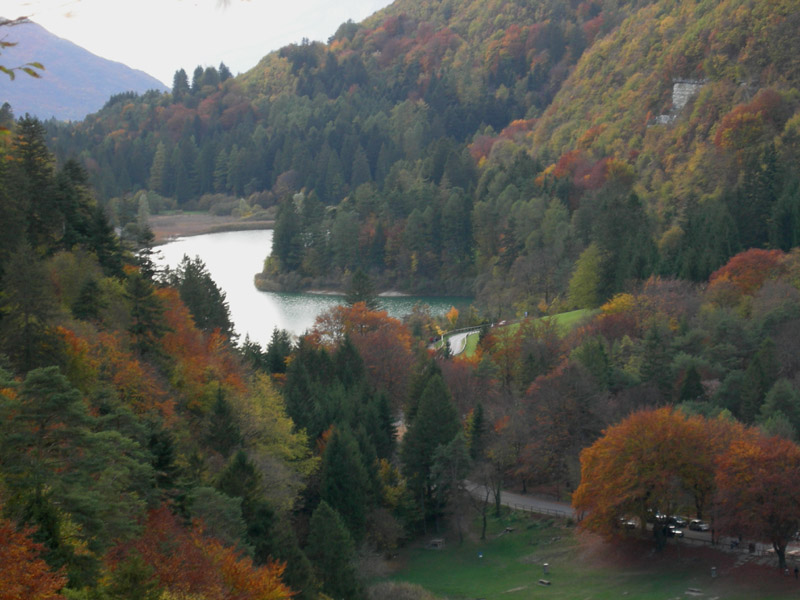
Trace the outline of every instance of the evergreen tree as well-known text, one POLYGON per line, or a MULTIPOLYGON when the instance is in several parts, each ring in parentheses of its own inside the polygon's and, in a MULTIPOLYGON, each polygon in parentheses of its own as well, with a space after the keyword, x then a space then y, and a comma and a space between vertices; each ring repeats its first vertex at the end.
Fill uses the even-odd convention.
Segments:
POLYGON ((96 279, 90 277, 81 288, 77 297, 71 308, 73 315, 77 318, 83 320, 98 320, 102 309, 108 306, 108 302, 104 299, 99 285, 96 279))
POLYGON ((216 285, 202 260, 198 257, 191 259, 185 254, 178 267, 167 275, 168 282, 177 289, 182 300, 191 313, 196 326, 200 329, 208 333, 218 330, 230 338, 234 337, 233 325, 230 318, 230 313, 225 293, 216 285))
POLYGON ((303 258, 301 230, 301 222, 293 201, 284 201, 279 208, 273 232, 272 254, 279 262, 282 269, 286 271, 293 271, 299 268, 303 258))
POLYGON ((20 372, 27 372, 35 367, 53 363, 57 355, 57 339, 51 332, 51 320, 56 314, 57 303, 45 269, 30 247, 25 242, 16 253, 10 257, 2 282, 3 293, 0 297, 0 348, 11 360, 20 372))
POLYGON ((262 496, 261 480, 255 466, 248 458, 244 451, 240 449, 229 462, 224 471, 220 474, 216 487, 225 494, 233 498, 242 498, 242 514, 247 524, 252 523, 256 514, 259 509, 262 496))
POLYGON ((364 302, 369 310, 373 311, 378 310, 379 306, 378 298, 376 294, 370 277, 359 267, 356 270, 351 278, 346 294, 345 299, 348 305, 352 306, 359 302, 364 302))
POLYGON ((92 220, 88 247, 96 255, 105 275, 119 278, 123 277, 123 251, 116 235, 104 211, 98 204, 92 209, 92 220))
POLYGON ((363 595, 354 566, 355 552, 354 544, 340 515, 323 500, 313 513, 310 522, 306 553, 313 566, 321 585, 322 591, 334 600, 359 600, 363 595))
POLYGON ((225 459, 242 441, 240 431, 231 408, 224 395, 221 386, 218 386, 216 399, 209 416, 208 431, 206 440, 210 447, 221 454, 225 459))
POLYGON ((163 308, 160 301, 155 295, 153 285, 139 272, 133 272, 128 275, 126 283, 126 296, 130 303, 131 324, 128 329, 135 349, 142 356, 161 357, 159 342, 160 336, 167 330, 163 318, 163 308))
POLYGON ((291 355, 292 349, 291 333, 286 330, 281 330, 274 328, 264 357, 266 369, 271 373, 285 373, 287 369, 287 358, 291 355))
POLYGON ((478 404, 472 413, 467 432, 468 436, 467 439, 470 456, 472 460, 480 460, 484 457, 486 440, 486 425, 483 406, 482 402, 478 404))
POLYGON ((232 74, 229 68, 222 61, 219 66, 219 74, 220 82, 224 83, 226 81, 232 77, 232 74))
POLYGON ((346 524, 353 540, 358 543, 362 540, 365 532, 367 501, 370 485, 366 469, 357 442, 347 427, 337 426, 328 440, 323 457, 320 490, 320 498, 329 504, 342 518, 346 524))
POLYGON ((246 541, 253 549, 254 564, 263 565, 272 560, 283 562, 286 566, 282 579, 297 595, 293 597, 303 600, 312 600, 318 597, 316 584, 311 563, 300 547, 290 521, 285 515, 276 515, 267 502, 262 501, 258 503, 247 524, 246 541))
POLYGON ((692 364, 686 372, 679 394, 679 400, 683 402, 686 401, 693 401, 705 398, 705 392, 702 384, 700 375, 695 366, 692 364))
POLYGON ((416 416, 420 400, 426 387, 433 378, 442 377, 441 369, 436 361, 432 359, 427 359, 421 367, 413 373, 409 388, 409 394, 407 406, 405 408, 405 417, 408 423, 413 422, 416 416))
POLYGON ((460 427, 456 411, 451 401, 449 392, 441 376, 432 376, 420 398, 417 413, 404 436, 401 448, 401 457, 403 472, 407 479, 409 488, 420 503, 424 515, 434 514, 432 505, 433 483, 431 472, 435 451, 439 446, 448 444, 459 431, 460 427))
POLYGON ((191 92, 194 96, 199 92, 202 86, 203 80, 204 70, 202 66, 198 65, 194 70, 193 73, 191 85, 191 92))
POLYGON ((96 556, 107 549, 114 540, 131 535, 136 527, 137 518, 143 515, 153 473, 146 453, 135 441, 110 428, 102 428, 85 403, 80 392, 54 367, 30 370, 14 399, 4 393, 0 407, 0 470, 6 491, 6 510, 20 521, 38 527, 38 539, 50 549, 48 558, 53 566, 68 566, 71 582, 77 586, 89 584, 95 573, 95 560, 84 551, 75 553, 82 545, 96 556))
POLYGON ((172 92, 172 97, 175 102, 181 102, 190 91, 188 76, 185 70, 182 68, 175 72, 173 79, 172 92))
POLYGON ((795 432, 800 432, 800 391, 797 390, 787 378, 778 379, 766 395, 764 402, 760 407, 759 422, 764 423, 777 415, 782 415, 788 422, 795 432))
POLYGON ((741 393, 741 403, 737 415, 740 419, 749 424, 754 422, 764 402, 767 393, 773 386, 778 378, 780 367, 777 358, 775 344, 771 338, 765 338, 745 370, 741 393))
POLYGON ((26 115, 17 122, 15 139, 11 149, 14 159, 12 172, 14 201, 21 206, 25 215, 26 231, 30 246, 39 253, 50 250, 63 230, 63 214, 58 202, 53 165, 54 159, 46 144, 46 130, 38 119, 26 115))
POLYGON ((333 363, 335 376, 342 385, 346 391, 356 390, 366 384, 366 367, 362 358, 349 336, 346 335, 344 339, 336 350, 333 357, 333 363))

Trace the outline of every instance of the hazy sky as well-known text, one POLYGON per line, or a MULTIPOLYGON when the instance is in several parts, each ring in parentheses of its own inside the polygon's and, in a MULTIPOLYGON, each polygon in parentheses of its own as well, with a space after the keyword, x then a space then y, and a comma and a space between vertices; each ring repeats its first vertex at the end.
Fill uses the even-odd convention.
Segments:
MULTIPOLYGON (((250 69, 267 53, 290 43, 299 43, 304 37, 325 42, 343 21, 351 19, 357 22, 389 4, 392 0, 229 0, 225 3, 215 0, 1 0, 0 13, 5 18, 27 16, 56 35, 73 42, 98 55, 144 71, 171 86, 175 71, 183 67, 191 78, 195 66, 218 66, 222 61, 236 74, 250 69)), ((5 33, 7 41, 13 41, 13 28, 5 33)))

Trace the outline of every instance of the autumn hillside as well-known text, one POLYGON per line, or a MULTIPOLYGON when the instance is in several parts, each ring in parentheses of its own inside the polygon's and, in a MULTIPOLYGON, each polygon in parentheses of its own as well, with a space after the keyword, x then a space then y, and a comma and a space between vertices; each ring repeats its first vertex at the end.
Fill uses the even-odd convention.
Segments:
POLYGON ((60 160, 78 154, 119 227, 130 223, 143 201, 152 213, 171 208, 207 209, 217 214, 277 216, 274 257, 262 276, 285 289, 338 285, 360 267, 383 288, 476 294, 482 308, 501 316, 591 306, 653 274, 702 281, 738 251, 753 247, 792 248, 798 239, 796 162, 797 150, 797 18, 791 2, 554 2, 399 1, 360 23, 344 22, 326 43, 302 41, 265 56, 252 70, 234 79, 224 65, 177 71, 172 94, 121 95, 110 99, 103 111, 69 127, 50 124, 51 144, 60 160), (588 294, 578 291, 587 282, 575 274, 594 269, 602 273, 588 294))
MULTIPOLYGON (((484 171, 473 191, 449 187, 445 171, 437 185, 411 176, 424 162, 391 167, 389 175, 414 193, 391 196, 397 207, 361 186, 334 210, 308 189, 288 195, 277 208, 275 257, 267 275, 286 279, 348 257, 407 267, 418 284, 438 267, 432 249, 451 259, 439 269, 487 267, 475 280, 487 289, 517 273, 519 283, 494 287, 487 311, 453 309, 437 320, 421 305, 401 322, 378 310, 373 281, 390 275, 357 267, 342 303, 318 316, 312 328, 298 339, 276 328, 266 348, 236 335, 225 298, 200 259, 185 258, 175 270, 156 271, 148 216, 151 210, 178 201, 151 190, 98 203, 84 167, 74 159, 59 165, 47 146, 47 128, 36 118, 9 121, 0 162, 0 533, 0 594, 21 588, 33 600, 96 598, 100 600, 393 598, 368 584, 381 576, 401 548, 441 531, 455 543, 475 520, 485 526, 504 489, 553 495, 592 513, 581 525, 602 532, 613 545, 621 536, 640 536, 659 550, 671 542, 667 535, 655 537, 642 526, 655 513, 709 519, 722 535, 771 544, 781 564, 800 521, 796 498, 800 473, 800 249, 726 248, 733 255, 701 281, 649 274, 661 249, 649 234, 652 214, 622 176, 584 194, 556 169, 541 178, 557 192, 552 198, 513 199, 515 183, 495 194, 504 176, 494 149, 472 168, 484 171), (445 330, 480 328, 477 350, 467 358, 429 349, 427 340, 445 330), (475 243, 497 242, 498 257, 471 253, 457 206, 470 202, 475 193, 475 243), (599 307, 572 328, 535 315, 568 302, 599 307), (557 277, 587 223, 587 207, 596 211, 564 296, 557 277), (538 299, 535 309, 513 327, 489 325, 501 306, 521 311, 538 299), (638 517, 640 533, 618 527, 621 518, 638 517), (475 481, 490 492, 477 499, 464 486, 475 481), (126 223, 118 236, 105 209, 126 223), (493 231, 491 216, 508 219, 505 228, 493 231), (418 204, 402 219, 402 203, 418 204), (509 201, 507 212, 490 212, 509 201)), ((731 213, 706 227, 724 227, 733 242, 742 236, 731 213)), ((761 92, 751 103, 783 106, 779 92, 761 92)), ((535 189, 519 166, 536 162, 523 150, 511 170, 535 189)), ((745 122, 781 113, 733 110, 745 122)), ((724 195, 697 203, 702 208, 726 209, 724 195)), ((233 200, 237 212, 252 210, 253 196, 233 200)), ((111 103, 135 115, 133 97, 111 103)), ((783 191, 773 207, 793 207, 783 191)), ((729 164, 748 165, 746 153, 729 164)), ((775 161, 787 147, 775 143, 775 161)), ((708 244, 727 239, 703 234, 708 244)))

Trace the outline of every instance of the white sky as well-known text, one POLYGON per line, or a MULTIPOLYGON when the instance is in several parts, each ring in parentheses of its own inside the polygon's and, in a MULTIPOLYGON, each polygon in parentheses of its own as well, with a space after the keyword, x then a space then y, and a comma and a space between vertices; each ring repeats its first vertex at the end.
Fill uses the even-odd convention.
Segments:
MULTIPOLYGON (((217 66, 223 61, 235 74, 249 70, 266 54, 290 43, 299 43, 303 37, 324 42, 348 19, 358 22, 389 4, 392 0, 228 0, 227 6, 218 0, 1 0, 0 14, 7 19, 25 15, 51 32, 98 55, 144 71, 171 86, 175 71, 183 67, 191 78, 195 66, 217 66)), ((6 37, 13 41, 13 29, 6 37)))

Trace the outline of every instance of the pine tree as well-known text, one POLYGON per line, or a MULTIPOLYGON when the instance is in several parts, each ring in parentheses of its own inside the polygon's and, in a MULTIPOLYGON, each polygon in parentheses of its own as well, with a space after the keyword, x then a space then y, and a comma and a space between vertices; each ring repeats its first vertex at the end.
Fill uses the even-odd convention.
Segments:
POLYGON ((351 536, 356 543, 363 539, 365 531, 367 500, 370 486, 369 481, 358 444, 350 431, 346 428, 338 426, 328 440, 323 457, 320 491, 320 497, 334 509, 346 523, 351 536))
POLYGON ((161 357, 159 338, 166 330, 166 325, 163 318, 163 308, 160 301, 155 295, 153 286, 148 279, 139 272, 133 272, 128 275, 126 283, 126 295, 130 303, 131 324, 128 329, 135 349, 142 356, 161 357))
POLYGON ((402 443, 401 456, 403 472, 416 499, 423 503, 426 512, 430 511, 433 488, 431 473, 434 454, 437 447, 448 444, 460 430, 458 416, 450 398, 450 394, 441 376, 432 376, 420 398, 416 416, 409 426, 402 443))
POLYGON ((56 313, 56 300, 43 265, 37 259, 32 249, 25 242, 16 253, 10 257, 2 282, 3 293, 0 297, 0 314, 4 315, 0 323, 0 350, 8 356, 20 372, 26 372, 37 366, 52 364, 57 346, 56 341, 50 330, 51 325, 50 321, 56 313))
POLYGON ((322 591, 334 600, 359 600, 363 595, 354 566, 355 550, 352 540, 340 515, 323 500, 314 512, 309 523, 309 532, 306 553, 313 566, 321 585, 322 591))
POLYGON ((206 439, 211 448, 227 458, 230 454, 242 441, 241 434, 230 406, 226 400, 221 386, 218 385, 216 399, 209 416, 208 434, 206 439))
POLYGON ((378 310, 379 302, 371 279, 359 266, 352 276, 346 293, 345 300, 348 305, 352 306, 359 302, 364 302, 367 308, 372 311, 378 310))
POLYGON ((208 333, 218 330, 230 338, 234 336, 233 325, 230 318, 230 313, 225 293, 215 283, 202 260, 198 257, 191 259, 185 255, 176 270, 171 272, 167 278, 172 286, 177 289, 182 300, 191 313, 196 326, 200 329, 208 333))
POLYGON ((188 76, 185 70, 182 68, 175 72, 173 79, 172 91, 172 95, 174 102, 181 102, 190 91, 188 76))

